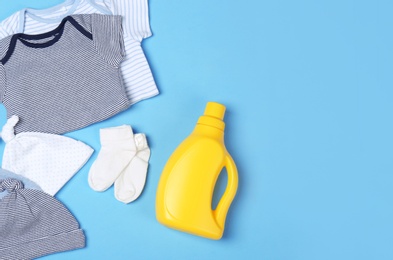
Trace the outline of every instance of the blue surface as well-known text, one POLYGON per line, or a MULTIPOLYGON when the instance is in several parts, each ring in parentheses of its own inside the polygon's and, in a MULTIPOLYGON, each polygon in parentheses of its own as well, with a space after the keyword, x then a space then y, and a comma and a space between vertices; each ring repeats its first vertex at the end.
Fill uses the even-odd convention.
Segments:
MULTIPOLYGON (((62 190, 57 197, 75 214, 87 236, 87 248, 49 256, 44 259, 289 259, 293 260, 370 259, 393 259, 393 87, 393 66, 392 1, 333 0, 329 1, 210 1, 150 0, 151 24, 154 36, 144 41, 143 45, 161 92, 159 96, 137 104, 127 111, 108 120, 68 135, 85 142, 95 148, 96 152, 91 160, 62 190), (227 105, 226 124, 226 145, 237 164, 239 172, 239 184, 238 193, 229 211, 224 238, 219 241, 208 240, 169 229, 155 221, 155 194, 161 171, 173 150, 192 130, 207 101, 217 101, 227 105), (103 193, 92 192, 87 183, 88 171, 100 148, 98 128, 130 123, 136 131, 146 133, 152 151, 146 187, 141 197, 133 203, 124 205, 113 198, 113 188, 103 193)), ((62 2, 53 0, 0 0, 0 20, 23 7, 43 8, 62 2)), ((0 112, 1 123, 5 123, 5 111, 0 112)), ((225 186, 225 177, 220 186, 225 186)))

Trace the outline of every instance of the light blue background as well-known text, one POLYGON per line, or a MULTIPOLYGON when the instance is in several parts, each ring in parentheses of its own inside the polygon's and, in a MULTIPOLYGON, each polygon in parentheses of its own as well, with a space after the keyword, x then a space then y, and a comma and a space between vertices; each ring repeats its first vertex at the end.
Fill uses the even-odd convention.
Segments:
MULTIPOLYGON (((359 0, 299 1, 282 0, 272 1, 212 1, 150 0, 150 18, 153 36, 142 43, 161 92, 159 96, 137 104, 127 111, 108 120, 67 135, 90 144, 97 151, 87 164, 56 196, 75 214, 87 236, 87 248, 49 256, 44 259, 303 259, 357 259, 393 259, 393 36, 393 2, 389 0, 363 1, 359 0), (161 171, 173 150, 192 130, 207 101, 219 101, 227 106, 225 143, 237 164, 239 172, 239 186, 237 195, 229 211, 224 238, 217 242, 168 229, 155 220, 155 194, 161 171), (92 192, 87 183, 88 171, 100 148, 98 128, 130 124, 136 132, 146 132, 152 152, 145 191, 138 200, 128 205, 117 202, 113 196, 113 188, 103 193, 92 192)), ((45 8, 62 2, 58 0, 0 0, 0 20, 23 7, 45 8)), ((1 112, 1 124, 5 122, 4 108, 1 112)), ((220 188, 225 187, 225 178, 220 181, 220 188)))

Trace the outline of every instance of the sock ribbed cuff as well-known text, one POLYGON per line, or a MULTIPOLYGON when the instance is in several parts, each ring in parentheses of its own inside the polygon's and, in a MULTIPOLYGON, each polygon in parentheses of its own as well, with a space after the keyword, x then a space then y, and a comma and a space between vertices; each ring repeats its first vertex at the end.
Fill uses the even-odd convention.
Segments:
POLYGON ((101 144, 107 143, 110 142, 119 142, 123 141, 128 140, 133 137, 133 131, 130 125, 122 125, 122 126, 106 128, 100 129, 100 140, 101 144))

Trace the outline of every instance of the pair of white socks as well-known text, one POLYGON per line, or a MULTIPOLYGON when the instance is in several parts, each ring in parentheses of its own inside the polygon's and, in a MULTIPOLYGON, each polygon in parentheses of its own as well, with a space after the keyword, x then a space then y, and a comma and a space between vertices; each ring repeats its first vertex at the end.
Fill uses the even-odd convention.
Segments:
POLYGON ((134 134, 130 125, 123 125, 122 126, 100 129, 100 135, 101 149, 90 170, 88 180, 90 187, 96 191, 105 191, 114 183, 114 191, 116 199, 125 203, 130 203, 139 197, 145 185, 149 156, 150 158, 150 150, 148 146, 146 138, 144 134, 134 134))

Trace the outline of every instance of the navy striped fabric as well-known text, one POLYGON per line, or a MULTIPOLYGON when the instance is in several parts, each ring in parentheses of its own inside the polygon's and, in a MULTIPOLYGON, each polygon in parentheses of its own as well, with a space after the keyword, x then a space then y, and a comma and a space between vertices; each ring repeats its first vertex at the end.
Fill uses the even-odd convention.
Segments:
POLYGON ((0 40, 0 98, 7 111, 7 119, 14 115, 18 115, 20 120, 15 129, 15 133, 28 132, 40 132, 56 134, 61 134, 85 127, 89 125, 106 119, 128 108, 130 104, 123 83, 119 66, 124 56, 124 49, 122 31, 122 20, 121 16, 93 14, 67 16, 54 31, 38 35, 16 34, 0 40))
POLYGON ((28 189, 24 189, 22 183, 15 179, 4 179, 0 181, 0 192, 7 190, 10 194, 0 200, 0 259, 12 260, 19 259, 31 259, 58 252, 66 251, 85 247, 85 236, 74 216, 57 200, 53 197, 41 191, 28 189))
POLYGON ((159 93, 150 68, 142 47, 142 41, 152 35, 150 28, 149 15, 148 0, 66 0, 58 5, 47 9, 39 10, 29 8, 20 10, 4 20, 0 24, 0 39, 16 33, 37 34, 52 30, 59 24, 64 17, 75 14, 89 14, 93 13, 119 15, 123 16, 123 22, 125 53, 124 61, 121 66, 121 70, 127 96, 131 105, 154 96, 159 93))

